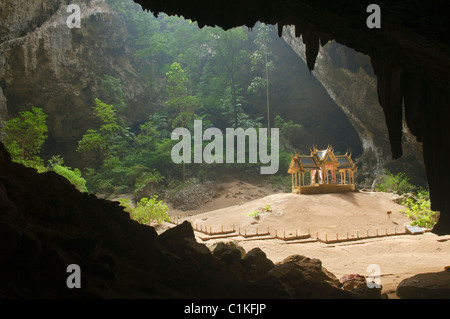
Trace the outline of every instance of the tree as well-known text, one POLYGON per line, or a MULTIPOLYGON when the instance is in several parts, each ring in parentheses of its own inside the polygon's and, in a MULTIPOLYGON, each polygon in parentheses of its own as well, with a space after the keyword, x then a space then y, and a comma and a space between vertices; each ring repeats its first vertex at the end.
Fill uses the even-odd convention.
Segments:
POLYGON ((248 39, 247 35, 242 28, 237 28, 226 31, 219 28, 215 28, 211 31, 215 41, 214 48, 216 51, 218 57, 223 66, 228 78, 228 82, 230 101, 233 111, 234 128, 238 127, 238 119, 243 98, 239 94, 239 82, 238 84, 239 71, 242 65, 248 57, 248 53, 242 48, 248 39))
POLYGON ((6 148, 11 155, 13 161, 17 162, 29 167, 39 168, 43 168, 43 161, 38 155, 40 152, 42 146, 47 138, 47 134, 48 129, 46 123, 47 115, 43 112, 42 108, 32 106, 30 111, 24 111, 20 112, 18 117, 12 119, 7 121, 2 131, 2 140, 6 148))
POLYGON ((109 143, 114 136, 116 135, 120 128, 117 122, 116 115, 116 111, 113 105, 107 104, 98 99, 94 99, 97 105, 93 107, 94 113, 103 123, 98 129, 89 129, 78 143, 77 152, 84 152, 95 151, 100 153, 103 159, 109 158, 110 153, 111 143, 109 143))
MULTIPOLYGON (((197 98, 189 94, 189 91, 187 87, 188 80, 186 75, 180 64, 178 62, 174 62, 171 66, 170 71, 166 73, 167 79, 167 87, 166 87, 168 98, 167 105, 173 109, 178 109, 178 116, 172 120, 172 129, 180 125, 183 129, 186 123, 192 119, 197 108, 200 104, 197 98)), ((183 161, 183 182, 186 180, 185 175, 185 161, 183 161)))
POLYGON ((266 94, 267 122, 268 133, 270 136, 270 107, 269 84, 269 72, 275 69, 273 54, 271 51, 269 46, 271 41, 270 30, 266 24, 260 23, 257 32, 258 32, 254 42, 256 49, 251 57, 252 72, 257 72, 262 68, 264 71, 264 78, 260 76, 256 76, 253 80, 248 88, 248 92, 254 94, 260 90, 265 88, 266 94))
POLYGON ((121 110, 126 108, 125 96, 121 85, 121 80, 109 75, 104 75, 104 77, 100 78, 102 91, 103 95, 102 100, 109 104, 114 105, 117 109, 121 110))

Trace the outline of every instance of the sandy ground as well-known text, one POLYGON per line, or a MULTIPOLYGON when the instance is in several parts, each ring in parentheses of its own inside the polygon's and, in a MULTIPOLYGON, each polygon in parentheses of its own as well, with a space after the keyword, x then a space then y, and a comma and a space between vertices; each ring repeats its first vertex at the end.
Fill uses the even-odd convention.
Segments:
MULTIPOLYGON (((256 232, 263 233, 268 231, 273 235, 276 230, 278 236, 286 236, 301 235, 310 233, 312 238, 331 239, 370 235, 399 232, 403 232, 410 221, 400 210, 404 207, 394 202, 397 195, 378 192, 357 192, 338 194, 301 195, 285 193, 274 193, 270 188, 258 186, 243 182, 224 183, 220 195, 196 211, 184 212, 172 210, 171 215, 191 215, 184 218, 192 222, 193 226, 211 229, 214 233, 222 230, 239 229, 241 233, 252 234, 256 232), (259 209, 261 211, 257 219, 247 214, 259 209), (386 211, 392 211, 389 216, 386 211)), ((391 299, 397 298, 395 291, 398 284, 404 279, 420 273, 439 272, 444 270, 444 266, 450 265, 450 236, 437 236, 429 232, 416 235, 401 235, 375 238, 331 244, 320 242, 285 241, 276 239, 253 239, 240 236, 230 238, 201 240, 207 237, 200 232, 196 232, 198 242, 211 245, 218 241, 234 240, 248 251, 255 247, 260 247, 273 262, 280 262, 289 255, 297 254, 320 259, 325 267, 339 278, 346 274, 374 275, 373 270, 367 268, 374 263, 379 267, 382 290, 391 299)), ((158 229, 161 233, 170 224, 158 229)))

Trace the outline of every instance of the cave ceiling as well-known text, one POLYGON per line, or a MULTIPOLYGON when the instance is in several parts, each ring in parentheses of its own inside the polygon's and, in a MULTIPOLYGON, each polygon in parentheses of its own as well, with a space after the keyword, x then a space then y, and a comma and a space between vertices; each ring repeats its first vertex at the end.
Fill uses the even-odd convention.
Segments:
POLYGON ((224 30, 240 26, 253 27, 258 21, 277 26, 280 37, 284 25, 294 25, 298 37, 302 36, 306 49, 307 65, 313 72, 316 57, 321 47, 332 40, 370 56, 377 80, 379 102, 383 109, 388 130, 393 159, 402 157, 402 126, 404 117, 410 131, 423 145, 424 159, 433 209, 441 212, 440 219, 433 231, 438 234, 450 233, 450 198, 446 195, 450 190, 450 171, 447 167, 450 145, 450 129, 448 124, 447 103, 450 97, 450 30, 447 20, 447 13, 444 9, 446 1, 438 0, 425 1, 413 0, 406 1, 316 0, 212 0, 133 0, 156 15, 161 12, 171 15, 179 15, 198 22, 199 26, 221 26, 224 30), (370 3, 376 3, 380 8, 381 28, 368 28, 366 21, 372 12, 367 10, 370 3))

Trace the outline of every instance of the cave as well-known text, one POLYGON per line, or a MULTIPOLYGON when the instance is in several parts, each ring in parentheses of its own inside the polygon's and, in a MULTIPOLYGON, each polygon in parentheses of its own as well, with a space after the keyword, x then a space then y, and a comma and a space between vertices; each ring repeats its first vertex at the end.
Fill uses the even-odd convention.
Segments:
MULTIPOLYGON (((38 174, 33 170, 12 162, 5 148, 1 144, 0 161, 0 298, 186 298, 357 298, 354 294, 340 290, 323 278, 310 285, 286 288, 279 278, 254 275, 248 277, 249 269, 255 266, 247 259, 230 272, 226 259, 218 260, 195 241, 192 228, 187 222, 160 235, 151 227, 144 226, 132 221, 118 204, 78 192, 67 181, 52 173, 38 174), (80 289, 67 289, 67 266, 71 264, 80 264, 83 273, 80 289)), ((347 0, 342 3, 324 0, 313 2, 302 0, 274 1, 237 0, 154 1, 134 0, 145 9, 157 14, 179 15, 198 22, 199 26, 219 26, 225 30, 240 26, 253 27, 258 21, 277 26, 281 38, 284 26, 292 26, 293 36, 303 38, 307 66, 313 73, 320 49, 333 40, 369 57, 377 83, 378 100, 383 111, 388 132, 392 159, 401 159, 403 154, 404 121, 411 135, 422 145, 424 166, 429 187, 432 209, 440 212, 440 217, 432 232, 441 236, 450 234, 450 200, 447 195, 450 172, 446 169, 450 135, 447 123, 446 104, 450 94, 449 80, 450 60, 448 31, 443 1, 410 1, 401 4, 381 0, 377 2, 381 9, 381 28, 370 28, 366 25, 368 1, 347 0)), ((57 10, 59 3, 29 6, 24 15, 12 7, 2 7, 1 41, 7 41, 41 25, 46 15, 57 10)), ((256 249, 253 254, 263 260, 258 267, 271 263, 256 249)), ((292 260, 280 266, 288 271, 294 262, 300 264, 306 260, 292 260)), ((4 83, 0 83, 0 98, 7 87, 4 83)), ((320 269, 320 261, 313 260, 313 264, 320 269)), ((66 127, 60 122, 61 131, 66 127)))
POLYGON ((413 1, 404 6, 379 0, 378 5, 384 8, 381 28, 368 28, 366 22, 368 15, 366 10, 370 2, 347 1, 344 5, 321 0, 313 4, 306 1, 291 1, 280 3, 276 1, 268 1, 257 4, 251 1, 236 2, 232 5, 221 1, 208 2, 198 1, 182 5, 175 1, 137 1, 142 7, 155 13, 164 12, 168 14, 179 15, 198 21, 200 27, 204 25, 218 25, 225 29, 243 25, 251 27, 258 21, 278 26, 280 37, 284 25, 295 25, 295 36, 302 36, 306 49, 307 64, 310 70, 314 69, 315 61, 320 47, 333 40, 369 56, 378 82, 377 86, 379 102, 383 109, 388 130, 393 159, 402 157, 402 121, 404 113, 408 127, 417 140, 421 142, 433 209, 441 212, 441 217, 433 231, 438 234, 447 234, 450 230, 449 204, 446 194, 448 176, 445 172, 446 153, 449 135, 445 123, 445 101, 449 91, 448 82, 449 59, 448 54, 448 36, 445 25, 445 14, 440 11, 442 1, 433 1, 425 3, 413 1))

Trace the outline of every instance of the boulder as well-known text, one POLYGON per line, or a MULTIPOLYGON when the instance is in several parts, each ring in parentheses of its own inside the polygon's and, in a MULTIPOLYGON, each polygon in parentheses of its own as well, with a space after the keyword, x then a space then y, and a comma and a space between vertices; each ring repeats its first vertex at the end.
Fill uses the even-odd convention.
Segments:
POLYGON ((446 299, 450 298, 450 272, 446 271, 440 272, 419 274, 403 280, 398 286, 396 292, 399 297, 403 299, 446 299))
POLYGON ((220 259, 225 262, 225 263, 230 264, 234 262, 239 262, 245 255, 245 250, 235 242, 234 241, 231 241, 227 242, 220 242, 216 244, 212 252, 213 256, 214 256, 220 259))
POLYGON ((364 276, 357 274, 349 274, 351 275, 346 275, 340 278, 340 282, 343 290, 348 291, 355 295, 357 298, 370 299, 381 299, 381 293, 382 287, 373 287, 371 288, 368 286, 366 278, 364 276))
POLYGON ((246 255, 243 260, 244 266, 252 279, 258 279, 263 277, 267 275, 270 270, 275 266, 273 262, 269 259, 268 259, 266 255, 260 248, 256 247, 249 251, 246 255))
POLYGON ((350 298, 355 297, 350 293, 341 289, 339 281, 334 275, 322 267, 321 261, 317 259, 311 259, 307 257, 299 255, 293 255, 286 258, 279 264, 269 271, 269 275, 277 278, 284 284, 293 298, 350 298))

